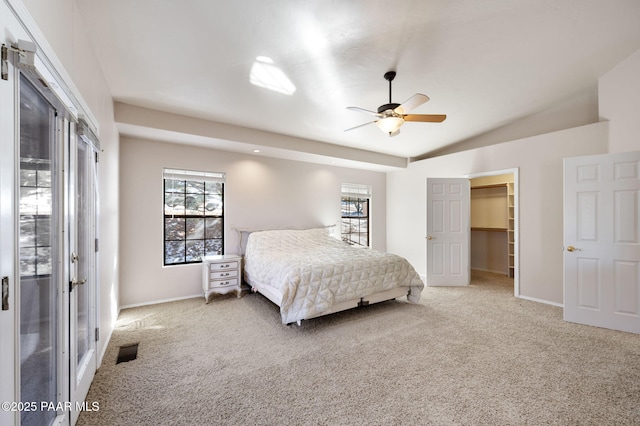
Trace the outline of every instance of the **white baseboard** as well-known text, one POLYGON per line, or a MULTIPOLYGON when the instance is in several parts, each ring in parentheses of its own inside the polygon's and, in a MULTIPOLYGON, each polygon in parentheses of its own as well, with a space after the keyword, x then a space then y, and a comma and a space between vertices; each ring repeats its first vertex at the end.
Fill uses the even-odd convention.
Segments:
POLYGON ((547 300, 535 298, 532 297, 519 295, 520 296, 516 296, 517 298, 535 302, 540 303, 546 304, 562 308, 565 306, 561 303, 552 302, 547 300))
POLYGON ((101 350, 99 354, 99 356, 97 360, 97 370, 101 365, 103 360, 111 338, 115 327, 112 327, 108 335, 104 340, 104 342, 101 338, 101 350))
POLYGON ((134 304, 120 306, 119 312, 124 309, 158 304, 177 301, 182 300, 194 298, 198 297, 204 299, 203 294, 198 294, 194 295, 186 296, 176 298, 166 299, 153 301, 134 304))

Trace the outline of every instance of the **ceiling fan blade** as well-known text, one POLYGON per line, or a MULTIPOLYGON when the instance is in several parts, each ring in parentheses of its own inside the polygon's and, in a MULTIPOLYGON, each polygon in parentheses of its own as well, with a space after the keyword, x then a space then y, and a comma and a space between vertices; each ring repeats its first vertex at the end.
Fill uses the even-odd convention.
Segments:
POLYGON ((416 93, 399 106, 394 109, 394 112, 401 114, 406 114, 413 109, 427 102, 430 98, 423 94, 416 93))
POLYGON ((361 124, 351 128, 346 129, 343 131, 348 131, 356 129, 373 123, 376 123, 377 120, 376 120, 374 121, 373 121, 361 124))
POLYGON ((446 115, 442 114, 443 115, 418 114, 408 114, 403 116, 405 121, 422 122, 433 122, 437 123, 442 122, 446 119, 446 115))
POLYGON ((373 115, 378 117, 382 117, 382 114, 378 113, 374 111, 368 110, 362 108, 356 107, 347 107, 348 110, 356 111, 358 112, 362 112, 373 115))

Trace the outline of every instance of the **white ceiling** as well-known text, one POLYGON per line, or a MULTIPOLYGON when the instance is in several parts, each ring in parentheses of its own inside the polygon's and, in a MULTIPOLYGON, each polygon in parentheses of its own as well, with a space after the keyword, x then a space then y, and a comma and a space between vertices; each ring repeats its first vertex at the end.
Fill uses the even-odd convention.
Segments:
MULTIPOLYGON (((202 119, 208 122, 265 131, 269 137, 253 139, 267 151, 273 146, 272 156, 283 156, 282 147, 270 142, 274 133, 301 139, 300 150, 309 141, 330 150, 336 145, 400 157, 418 157, 550 108, 557 102, 596 85, 598 78, 640 47, 640 0, 433 0, 397 1, 365 0, 233 0, 77 0, 115 102, 202 119), (417 92, 427 94, 432 100, 411 112, 419 114, 447 114, 447 120, 440 124, 406 122, 397 137, 388 138, 373 124, 346 133, 344 129, 372 120, 368 115, 346 110, 347 105, 373 110, 388 102, 388 84, 382 75, 390 69, 398 72, 393 84, 393 101, 400 103, 417 92), (288 76, 298 90, 289 97, 249 83, 249 72, 257 56, 269 56, 288 76)), ((189 131, 168 133, 159 126, 139 126, 132 122, 120 124, 120 133, 126 135, 163 138, 180 143, 194 143, 189 131)), ((214 124, 207 135, 197 135, 198 144, 240 151, 253 147, 245 140, 236 145, 233 131, 217 132, 214 124)), ((295 154, 296 143, 289 143, 284 151, 295 154)))

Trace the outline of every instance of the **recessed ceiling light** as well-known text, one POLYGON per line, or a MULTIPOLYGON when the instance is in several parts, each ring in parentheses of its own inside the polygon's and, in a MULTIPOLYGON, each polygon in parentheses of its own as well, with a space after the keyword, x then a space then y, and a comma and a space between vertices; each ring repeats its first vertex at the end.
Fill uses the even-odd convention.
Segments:
POLYGON ((258 149, 254 149, 253 152, 256 153, 260 153, 260 150, 258 149))

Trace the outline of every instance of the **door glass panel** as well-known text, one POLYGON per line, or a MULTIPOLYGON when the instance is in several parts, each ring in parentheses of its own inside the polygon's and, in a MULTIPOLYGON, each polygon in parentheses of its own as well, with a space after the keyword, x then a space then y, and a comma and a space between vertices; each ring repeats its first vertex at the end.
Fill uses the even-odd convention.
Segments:
POLYGON ((93 283, 89 282, 90 263, 91 255, 90 247, 91 231, 90 185, 92 174, 90 169, 91 165, 91 151, 84 141, 79 140, 77 151, 77 178, 76 211, 78 247, 77 279, 85 284, 78 285, 75 289, 77 299, 76 320, 77 365, 80 365, 89 348, 90 329, 89 322, 89 290, 93 283))
MULTIPOLYGON (((58 267, 53 259, 59 259, 59 252, 51 243, 59 240, 54 212, 59 195, 51 177, 56 176, 55 145, 55 129, 56 111, 34 88, 25 77, 21 77, 20 102, 20 197, 19 207, 20 321, 21 401, 25 403, 36 401, 57 402, 58 328, 58 267)), ((25 411, 21 415, 21 425, 49 425, 57 415, 56 411, 25 411)))

